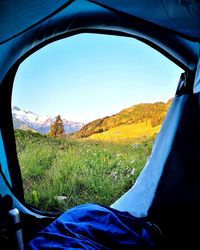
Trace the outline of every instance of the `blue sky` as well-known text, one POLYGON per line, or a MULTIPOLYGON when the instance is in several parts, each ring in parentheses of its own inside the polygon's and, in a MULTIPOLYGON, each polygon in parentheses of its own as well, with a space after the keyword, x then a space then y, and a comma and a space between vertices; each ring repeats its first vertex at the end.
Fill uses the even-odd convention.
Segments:
POLYGON ((59 114, 69 120, 76 121, 80 121, 86 123, 95 119, 114 114, 125 108, 138 103, 165 101, 174 96, 180 74, 184 71, 178 67, 158 52, 146 45, 134 39, 114 36, 89 34, 81 34, 57 41, 39 50, 24 61, 20 66, 15 79, 12 100, 12 105, 29 110, 41 115, 46 115, 55 116, 59 114))

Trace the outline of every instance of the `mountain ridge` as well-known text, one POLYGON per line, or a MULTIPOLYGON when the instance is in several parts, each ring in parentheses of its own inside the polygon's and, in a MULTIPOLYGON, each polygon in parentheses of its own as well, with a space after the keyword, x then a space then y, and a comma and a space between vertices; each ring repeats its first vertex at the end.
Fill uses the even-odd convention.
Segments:
MULTIPOLYGON (((115 133, 116 138, 116 133, 123 134, 121 130, 125 131, 125 126, 133 125, 130 130, 138 130, 138 133, 148 133, 142 130, 151 131, 155 131, 150 128, 160 127, 163 121, 169 107, 172 101, 172 98, 166 102, 142 103, 130 106, 124 109, 113 115, 102 118, 97 119, 86 124, 79 122, 73 122, 66 119, 62 118, 64 125, 64 129, 66 134, 70 134, 71 139, 89 138, 93 138, 110 137, 112 133, 115 133), (115 128, 120 128, 118 133, 115 128), (138 127, 142 125, 143 129, 138 127), (106 133, 109 130, 111 134, 106 133), (138 124, 135 128, 134 126, 138 124), (103 136, 98 136, 101 134, 103 136)), ((33 112, 14 106, 12 109, 13 120, 14 128, 26 130, 31 130, 36 131, 42 134, 47 134, 50 128, 50 126, 55 119, 49 116, 44 116, 38 115, 33 112)))
MULTIPOLYGON (((12 110, 13 124, 15 129, 31 130, 36 131, 42 134, 47 134, 50 128, 50 126, 55 119, 56 118, 54 118, 50 116, 39 115, 31 111, 26 110, 20 108, 16 106, 13 106, 12 110)), ((79 130, 84 126, 84 124, 80 122, 76 122, 70 121, 64 118, 62 118, 62 119, 64 126, 64 130, 66 134, 73 133, 79 130)))

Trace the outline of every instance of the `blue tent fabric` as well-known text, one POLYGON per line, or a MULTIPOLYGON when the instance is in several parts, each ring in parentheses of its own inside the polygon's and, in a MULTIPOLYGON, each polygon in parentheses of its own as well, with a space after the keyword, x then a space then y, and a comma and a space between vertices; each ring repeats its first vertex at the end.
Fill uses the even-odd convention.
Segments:
POLYGON ((65 212, 60 216, 28 243, 27 250, 46 249, 93 249, 91 250, 121 249, 125 250, 132 249, 148 249, 155 248, 159 242, 160 236, 160 232, 154 224, 147 222, 143 219, 139 219, 131 215, 127 212, 121 212, 111 208, 97 204, 92 204, 88 203, 74 207, 65 212))
POLYGON ((118 0, 90 0, 93 2, 100 4, 115 11, 118 11, 122 13, 127 14, 133 17, 138 17, 161 26, 177 32, 180 34, 188 36, 190 38, 195 38, 199 40, 200 34, 200 20, 199 22, 200 14, 199 16, 200 10, 200 4, 199 0, 191 0, 187 1, 187 0, 182 1, 172 0, 139 0, 141 1, 135 0, 122 0, 124 1, 118 0))

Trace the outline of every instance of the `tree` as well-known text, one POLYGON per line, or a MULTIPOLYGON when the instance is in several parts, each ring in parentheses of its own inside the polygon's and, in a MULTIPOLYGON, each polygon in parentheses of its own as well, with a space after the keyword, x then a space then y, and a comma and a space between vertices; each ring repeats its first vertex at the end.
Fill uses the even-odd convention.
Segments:
POLYGON ((64 125, 60 115, 58 115, 55 117, 55 121, 51 124, 50 129, 48 133, 49 136, 55 138, 59 138, 63 136, 64 134, 64 125))

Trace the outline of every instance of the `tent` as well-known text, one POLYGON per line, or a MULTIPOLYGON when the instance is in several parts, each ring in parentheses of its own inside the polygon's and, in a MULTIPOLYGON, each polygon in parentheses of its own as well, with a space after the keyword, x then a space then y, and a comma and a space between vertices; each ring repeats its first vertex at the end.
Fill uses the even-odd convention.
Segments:
POLYGON ((199 181, 200 173, 200 156, 199 152, 200 146, 199 140, 200 136, 200 106, 199 102, 200 80, 200 62, 199 58, 200 46, 200 4, 198 0, 126 0, 122 1, 118 0, 37 0, 33 1, 25 0, 1 0, 0 5, 0 147, 0 194, 2 198, 8 197, 12 198, 12 206, 28 217, 27 224, 33 220, 39 224, 46 218, 46 214, 38 210, 27 207, 24 202, 22 181, 19 164, 17 159, 11 111, 11 97, 14 78, 20 63, 33 53, 44 46, 56 40, 81 33, 89 33, 110 34, 135 38, 149 45, 181 67, 184 71, 180 78, 175 96, 159 134, 156 139, 150 158, 133 187, 110 207, 123 211, 128 211, 138 217, 146 217, 159 224, 163 231, 163 246, 191 246, 198 242, 198 232, 194 228, 194 224, 198 225, 200 218, 199 212, 200 206, 200 185, 199 181))

